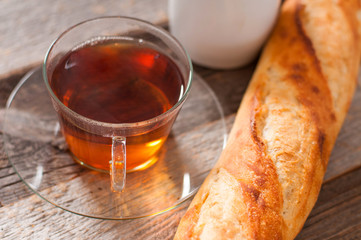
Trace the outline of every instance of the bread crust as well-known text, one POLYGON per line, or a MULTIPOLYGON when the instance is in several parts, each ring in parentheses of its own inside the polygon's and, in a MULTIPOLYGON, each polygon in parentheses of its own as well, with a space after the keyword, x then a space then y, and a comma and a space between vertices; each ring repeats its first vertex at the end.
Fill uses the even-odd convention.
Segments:
POLYGON ((180 223, 174 239, 294 239, 302 227, 317 199, 330 155, 348 109, 356 86, 360 60, 360 11, 361 5, 359 0, 288 0, 283 5, 275 28, 263 51, 255 72, 248 87, 236 116, 227 145, 216 164, 196 195, 180 223))

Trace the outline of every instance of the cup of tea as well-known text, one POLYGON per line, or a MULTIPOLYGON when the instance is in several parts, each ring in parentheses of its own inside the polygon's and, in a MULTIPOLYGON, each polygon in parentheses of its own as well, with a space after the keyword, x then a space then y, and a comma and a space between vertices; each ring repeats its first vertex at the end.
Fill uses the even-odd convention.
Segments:
POLYGON ((150 23, 137 19, 126 17, 102 17, 82 22, 70 28, 60 35, 51 45, 46 55, 43 66, 43 77, 54 107, 57 113, 62 132, 75 161, 92 169, 110 173, 112 190, 118 192, 123 190, 127 173, 148 168, 157 161, 159 152, 167 138, 174 122, 189 93, 192 81, 192 64, 189 56, 179 42, 166 31, 150 23))

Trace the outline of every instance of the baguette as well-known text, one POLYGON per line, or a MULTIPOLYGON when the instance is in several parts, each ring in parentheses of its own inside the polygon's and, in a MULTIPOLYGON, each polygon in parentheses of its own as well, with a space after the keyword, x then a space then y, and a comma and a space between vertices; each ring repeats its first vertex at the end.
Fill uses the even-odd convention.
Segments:
POLYGON ((356 86, 360 60, 360 0, 288 0, 282 5, 278 21, 263 51, 257 67, 242 101, 230 134, 228 142, 219 159, 193 200, 178 227, 175 238, 180 240, 189 239, 294 239, 300 231, 318 196, 331 152, 349 107, 356 86))

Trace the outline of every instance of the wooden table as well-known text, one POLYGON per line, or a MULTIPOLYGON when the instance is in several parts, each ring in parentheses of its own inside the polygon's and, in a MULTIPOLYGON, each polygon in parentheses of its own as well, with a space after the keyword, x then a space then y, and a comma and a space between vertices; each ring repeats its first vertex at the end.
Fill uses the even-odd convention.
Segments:
MULTIPOLYGON (((142 18, 157 24, 167 25, 167 0, 137 0, 73 1, 69 0, 57 1, 35 0, 31 1, 11 0, 2 0, 0 4, 0 127, 2 128, 2 119, 7 98, 21 77, 30 69, 40 64, 50 43, 57 35, 68 27, 82 20, 102 15, 124 15, 142 18)), ((178 208, 158 216, 142 219, 121 221, 99 220, 75 215, 57 208, 41 199, 26 187, 13 170, 3 150, 3 140, 0 144, 0 239, 172 239, 178 224, 191 200, 186 201, 178 208)), ((361 103, 361 80, 359 80, 357 91, 347 117, 332 154, 318 201, 297 239, 361 239, 361 103)), ((204 78, 219 98, 225 113, 228 125, 230 127, 256 63, 245 67, 227 71, 218 71, 195 66, 195 72, 204 78)))

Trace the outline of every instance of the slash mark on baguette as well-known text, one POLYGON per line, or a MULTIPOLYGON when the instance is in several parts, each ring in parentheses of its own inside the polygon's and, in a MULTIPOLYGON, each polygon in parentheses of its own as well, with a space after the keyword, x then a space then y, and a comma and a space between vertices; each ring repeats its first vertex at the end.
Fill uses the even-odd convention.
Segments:
MULTIPOLYGON (((264 154, 264 149, 265 145, 264 144, 260 137, 258 136, 257 125, 255 117, 256 113, 255 111, 257 111, 258 99, 260 96, 260 94, 258 90, 255 95, 252 100, 253 100, 252 103, 251 107, 252 111, 250 121, 250 125, 251 135, 254 141, 257 145, 258 147, 258 151, 262 154, 264 154)), ((260 173, 259 171, 258 174, 260 173)))
POLYGON ((329 154, 322 154, 325 151, 324 146, 329 144, 323 144, 327 141, 326 136, 327 126, 331 126, 336 122, 336 118, 331 91, 322 69, 321 63, 310 38, 307 34, 303 22, 307 19, 307 15, 305 12, 305 6, 298 0, 295 10, 294 19, 301 49, 304 49, 307 54, 302 55, 305 59, 300 59, 306 63, 294 63, 291 68, 292 72, 289 76, 291 80, 293 80, 297 86, 299 94, 298 99, 310 112, 311 118, 318 130, 318 136, 317 141, 319 148, 319 155, 324 168, 326 170, 329 154))
MULTIPOLYGON (((316 55, 316 53, 311 40, 310 39, 306 34, 302 23, 300 15, 302 10, 304 10, 304 7, 299 1, 296 7, 296 11, 294 15, 298 33, 301 37, 305 45, 305 50, 312 56, 314 61, 314 65, 318 71, 318 72, 322 74, 320 63, 316 55)), ((305 69, 298 69, 302 71, 305 69)))

